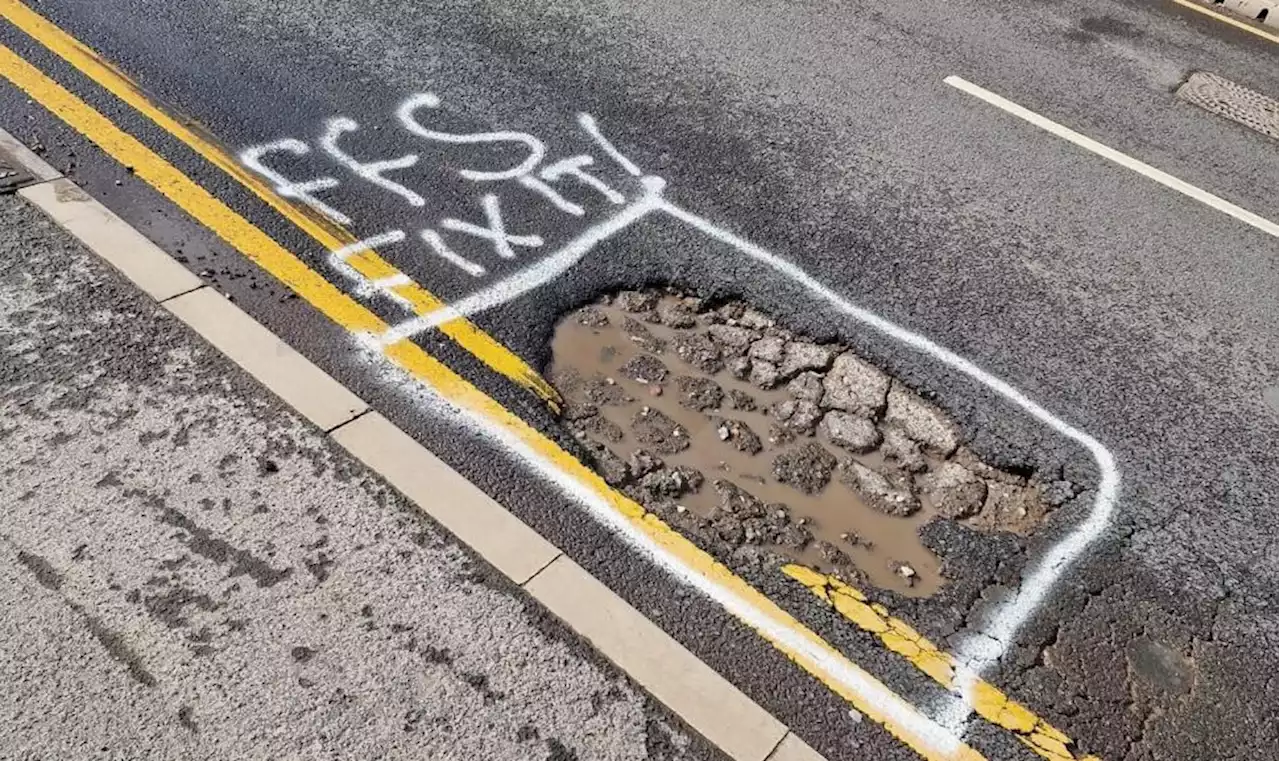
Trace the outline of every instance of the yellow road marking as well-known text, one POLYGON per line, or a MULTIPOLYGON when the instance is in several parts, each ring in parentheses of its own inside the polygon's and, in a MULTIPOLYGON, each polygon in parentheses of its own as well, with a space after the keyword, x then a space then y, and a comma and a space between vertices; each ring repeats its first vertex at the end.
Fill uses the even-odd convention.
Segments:
MULTIPOLYGON (((544 435, 407 339, 383 348, 385 355, 417 380, 452 402, 502 427, 536 453, 606 501, 628 523, 694 571, 751 605, 755 612, 785 630, 862 683, 893 697, 873 703, 830 671, 823 662, 756 627, 757 633, 865 716, 878 723, 927 761, 986 761, 977 751, 957 740, 948 752, 941 751, 919 728, 930 723, 922 714, 704 551, 630 499, 608 486, 603 479, 544 435)), ((354 334, 379 334, 388 327, 383 321, 146 146, 4 46, 0 44, 0 74, 122 164, 133 167, 136 175, 298 294, 333 321, 354 334)))
MULTIPOLYGON (((902 656, 949 691, 954 688, 955 662, 951 655, 942 651, 906 623, 889 615, 882 605, 869 602, 863 593, 833 577, 800 565, 790 564, 781 568, 784 573, 804 585, 838 612, 861 629, 877 636, 888 649, 902 656)), ((1051 761, 1100 761, 1092 756, 1077 759, 1070 751, 1071 739, 982 679, 973 684, 973 710, 987 721, 1015 733, 1018 739, 1039 755, 1051 761)))
POLYGON ((1177 4, 1188 9, 1223 22, 1273 42, 1280 43, 1280 37, 1258 28, 1242 21, 1212 10, 1191 0, 1172 0, 1177 4))
MULTIPOLYGON (((356 237, 342 227, 291 203, 260 178, 246 170, 214 140, 153 104, 134 82, 88 47, 17 0, 0 0, 0 15, 118 98, 145 116, 241 184, 331 252, 357 241, 356 237)), ((439 326, 440 330, 492 369, 531 391, 557 409, 561 400, 554 388, 535 370, 506 347, 465 318, 459 317, 439 326)), ((374 281, 401 275, 399 271, 371 249, 349 258, 347 262, 363 276, 374 281)), ((444 302, 417 283, 410 281, 391 290, 408 302, 417 315, 429 314, 444 306, 444 302)))

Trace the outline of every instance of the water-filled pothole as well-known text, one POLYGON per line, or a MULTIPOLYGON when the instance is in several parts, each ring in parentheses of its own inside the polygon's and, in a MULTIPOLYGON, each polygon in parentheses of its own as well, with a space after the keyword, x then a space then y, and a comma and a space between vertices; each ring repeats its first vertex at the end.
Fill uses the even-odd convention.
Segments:
POLYGON ((713 308, 701 299, 656 291, 624 292, 562 319, 554 335, 551 380, 565 399, 564 420, 590 453, 591 464, 605 479, 676 527, 725 554, 756 546, 848 579, 915 596, 929 595, 942 584, 938 558, 921 543, 917 530, 933 519, 959 520, 983 530, 1029 531, 1050 507, 1072 497, 1057 483, 1046 486, 986 465, 964 446, 956 426, 937 408, 840 344, 815 342, 777 326, 771 318, 736 301, 713 308))

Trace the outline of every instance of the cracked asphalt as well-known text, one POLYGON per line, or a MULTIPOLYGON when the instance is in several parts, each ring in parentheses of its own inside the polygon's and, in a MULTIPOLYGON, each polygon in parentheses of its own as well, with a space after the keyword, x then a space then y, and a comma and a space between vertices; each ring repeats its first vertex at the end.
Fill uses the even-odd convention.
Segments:
MULTIPOLYGON (((398 1, 220 0, 195 5, 109 0, 94 4, 42 3, 38 9, 136 79, 150 95, 202 125, 234 150, 286 136, 316 144, 326 118, 345 114, 367 128, 344 144, 372 159, 423 151, 423 167, 394 176, 431 198, 421 211, 313 156, 289 169, 344 177, 327 199, 352 216, 357 235, 428 226, 446 214, 476 216, 475 189, 455 177, 458 167, 492 166, 492 152, 426 150, 395 123, 396 103, 428 88, 442 96, 441 120, 459 131, 516 129, 543 137, 556 157, 589 148, 573 117, 589 111, 626 156, 669 181, 668 198, 792 260, 840 294, 969 358, 1108 446, 1123 474, 1116 518, 1103 538, 1065 575, 987 678, 1105 761, 1274 758, 1277 753, 1276 239, 1068 144, 943 84, 954 73, 1268 219, 1277 210, 1276 142, 1173 97, 1190 72, 1208 71, 1275 98, 1276 47, 1167 3, 1132 0, 938 4, 729 2, 690 4, 554 0, 518 3, 459 0, 422 7, 398 1)), ((914 757, 878 726, 851 721, 847 706, 736 622, 647 565, 562 496, 453 421, 425 413, 412 392, 368 366, 341 332, 16 91, 0 82, 0 126, 44 150, 47 159, 520 516, 832 759, 914 757)), ((809 293, 685 226, 649 219, 606 242, 556 281, 475 321, 539 369, 547 366, 552 328, 563 313, 619 288, 669 284, 712 298, 744 298, 806 335, 838 338, 953 414, 971 447, 994 465, 1091 487, 1098 475, 1080 450, 957 373, 831 311, 809 293)), ((925 526, 921 538, 940 555, 948 583, 928 601, 877 595, 893 612, 945 648, 1020 582, 1028 561, 1082 518, 1086 499, 1055 513, 1030 540, 977 534, 943 521, 925 526)), ((326 266, 315 245, 186 149, 1 21, 0 41, 53 75, 318 268, 326 266)), ((746 565, 734 569, 915 705, 938 705, 944 693, 772 568, 746 565)), ((544 431, 574 446, 554 416, 438 335, 425 335, 422 345, 544 431)), ((396 253, 394 264, 448 300, 468 293, 476 283, 419 248, 396 253)), ((563 242, 578 228, 501 189, 512 229, 563 242)), ((65 573, 49 550, 8 548, 10 568, 34 591, 65 573), (17 560, 19 550, 46 558, 58 574, 17 560)), ((143 522, 178 551, 205 526, 199 511, 155 512, 143 522)), ((965 739, 993 759, 1034 757, 1008 734, 974 721, 965 739)), ((264 592, 242 567, 245 592, 261 594, 311 578, 304 561, 325 548, 290 547, 292 575, 264 592)), ((89 290, 72 299, 89 316, 102 296, 89 290)), ((383 300, 372 306, 389 318, 405 316, 383 300)), ((256 466, 246 458, 232 468, 244 477, 256 466)), ((285 566, 256 551, 269 570, 285 566)))
POLYGON ((721 758, 532 601, 346 454, 21 199, 0 195, 0 506, 0 759, 267 758, 703 759, 721 758))

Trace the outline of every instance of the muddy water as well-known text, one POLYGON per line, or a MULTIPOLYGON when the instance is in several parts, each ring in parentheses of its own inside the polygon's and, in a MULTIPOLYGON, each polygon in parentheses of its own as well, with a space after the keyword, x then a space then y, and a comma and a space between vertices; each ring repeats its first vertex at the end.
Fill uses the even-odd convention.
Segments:
MULTIPOLYGON (((645 409, 660 411, 686 430, 691 445, 679 453, 658 455, 668 467, 688 466, 702 473, 706 480, 696 492, 676 499, 679 504, 707 518, 721 501, 711 482, 724 478, 762 501, 787 505, 791 516, 811 532, 815 540, 802 550, 781 546, 770 548, 805 564, 829 572, 839 570, 814 545, 822 540, 842 550, 872 584, 910 596, 928 596, 942 584, 938 558, 922 545, 916 531, 935 516, 926 498, 921 509, 909 517, 892 516, 873 508, 843 482, 839 466, 826 486, 812 495, 777 480, 771 471, 774 457, 817 438, 801 434, 791 443, 770 441, 770 429, 779 424, 766 410, 792 398, 784 387, 767 391, 734 377, 725 369, 708 376, 681 360, 673 350, 645 351, 639 343, 652 350, 684 331, 646 322, 643 327, 658 341, 654 343, 634 341, 621 327, 629 319, 638 318, 613 307, 596 306, 608 319, 608 325, 587 326, 572 317, 562 321, 554 335, 551 379, 601 376, 622 392, 614 404, 598 404, 599 416, 618 427, 604 435, 587 434, 625 460, 633 451, 653 448, 636 440, 631 422, 645 409), (712 379, 726 394, 718 410, 698 411, 683 406, 677 380, 681 375, 712 379), (621 367, 638 354, 654 354, 669 371, 662 383, 643 383, 626 376, 621 367), (762 450, 750 455, 722 439, 721 421, 744 422, 761 440, 762 450), (756 410, 736 409, 729 393, 735 390, 752 398, 756 410)), ((840 460, 852 459, 878 470, 883 460, 876 451, 863 455, 850 454, 828 444, 827 449, 840 460)), ((581 390, 566 382, 559 389, 568 402, 586 402, 581 390)))

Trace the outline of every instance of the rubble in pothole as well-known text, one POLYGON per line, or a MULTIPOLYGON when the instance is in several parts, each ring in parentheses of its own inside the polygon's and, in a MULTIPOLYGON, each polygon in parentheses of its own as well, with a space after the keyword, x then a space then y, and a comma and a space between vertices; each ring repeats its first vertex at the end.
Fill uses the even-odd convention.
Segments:
POLYGON ((771 318, 737 301, 715 307, 698 298, 653 290, 624 292, 579 310, 561 323, 554 336, 551 380, 565 399, 565 420, 604 479, 724 558, 756 547, 843 577, 854 583, 868 583, 909 595, 929 595, 942 583, 938 560, 920 541, 917 530, 931 520, 957 520, 980 530, 1027 533, 1055 506, 1075 496, 1070 483, 1042 484, 983 464, 963 443, 959 431, 943 411, 840 344, 816 342, 778 326, 771 318))

